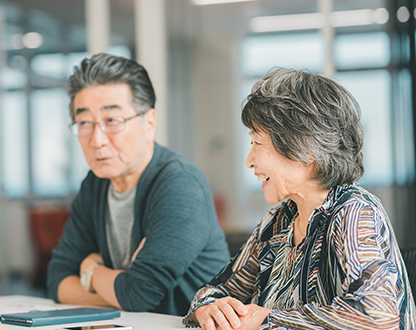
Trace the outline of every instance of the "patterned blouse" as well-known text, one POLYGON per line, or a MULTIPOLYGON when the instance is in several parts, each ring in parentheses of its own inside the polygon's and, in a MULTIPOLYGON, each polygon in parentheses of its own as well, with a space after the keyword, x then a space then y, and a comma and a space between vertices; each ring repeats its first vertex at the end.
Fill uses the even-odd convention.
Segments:
POLYGON ((192 302, 188 315, 184 317, 183 324, 189 327, 198 326, 190 316, 196 308, 213 302, 217 299, 227 296, 235 297, 246 304, 256 304, 273 310, 265 319, 260 329, 384 329, 416 329, 415 305, 405 267, 388 217, 378 198, 368 192, 357 184, 332 187, 323 204, 316 208, 310 218, 306 237, 296 247, 293 243, 294 220, 298 214, 296 204, 290 200, 284 201, 266 214, 246 243, 237 254, 212 281, 197 292, 192 302))

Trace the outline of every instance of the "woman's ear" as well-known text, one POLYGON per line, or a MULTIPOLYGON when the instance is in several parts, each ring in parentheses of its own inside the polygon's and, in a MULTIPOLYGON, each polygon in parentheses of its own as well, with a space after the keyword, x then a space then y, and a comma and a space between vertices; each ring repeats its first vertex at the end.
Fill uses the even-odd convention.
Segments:
POLYGON ((315 160, 314 158, 310 157, 308 160, 307 164, 305 165, 310 166, 314 166, 315 160))
POLYGON ((306 164, 307 167, 309 167, 309 174, 310 178, 316 177, 317 174, 316 163, 314 158, 310 157, 308 160, 308 162, 306 164))

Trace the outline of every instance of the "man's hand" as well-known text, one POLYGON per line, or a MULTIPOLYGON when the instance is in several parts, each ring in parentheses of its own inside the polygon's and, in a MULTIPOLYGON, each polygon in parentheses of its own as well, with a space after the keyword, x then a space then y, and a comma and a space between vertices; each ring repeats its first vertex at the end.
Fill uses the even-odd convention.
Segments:
POLYGON ((101 255, 97 253, 91 253, 81 262, 80 269, 80 277, 84 271, 89 267, 96 263, 104 264, 103 260, 101 255))
MULTIPOLYGON (((96 294, 92 294, 84 290, 80 283, 80 276, 69 276, 62 280, 58 287, 58 299, 61 303, 72 304, 78 304, 98 306, 112 306, 121 309, 114 290, 114 282, 116 278, 123 270, 116 270, 108 268, 103 265, 96 268, 93 275, 90 288, 94 291, 96 291, 96 294)), ((80 266, 80 275, 93 264, 98 263, 103 264, 103 260, 100 254, 94 253, 90 253, 82 262, 80 266)))
POLYGON ((131 265, 134 261, 136 259, 137 255, 139 252, 143 247, 145 243, 146 239, 146 237, 144 237, 140 243, 138 247, 134 253, 131 259, 130 265, 131 267, 131 265))
POLYGON ((231 330, 240 329, 242 322, 241 322, 249 312, 248 308, 243 303, 236 299, 230 297, 226 297, 215 301, 214 303, 197 308, 193 316, 199 323, 202 330, 216 330, 218 327, 222 330, 231 330))

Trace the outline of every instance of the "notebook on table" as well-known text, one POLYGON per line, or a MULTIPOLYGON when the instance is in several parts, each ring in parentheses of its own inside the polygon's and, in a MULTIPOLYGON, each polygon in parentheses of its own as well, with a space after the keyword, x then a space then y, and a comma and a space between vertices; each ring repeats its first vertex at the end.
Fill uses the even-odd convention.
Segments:
POLYGON ((94 321, 102 320, 120 317, 120 310, 109 309, 105 308, 91 308, 88 307, 84 308, 77 308, 42 311, 33 311, 21 313, 7 314, 2 314, 0 317, 2 323, 7 324, 13 324, 15 325, 32 327, 58 324, 71 323, 94 321))

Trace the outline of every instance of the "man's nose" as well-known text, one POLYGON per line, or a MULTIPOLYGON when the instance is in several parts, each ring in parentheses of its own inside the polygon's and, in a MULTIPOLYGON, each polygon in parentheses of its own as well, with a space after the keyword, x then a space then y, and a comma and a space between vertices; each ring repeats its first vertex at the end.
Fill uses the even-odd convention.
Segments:
POLYGON ((93 133, 91 137, 91 146, 93 146, 95 148, 99 148, 106 145, 107 144, 109 140, 107 134, 105 134, 101 128, 97 123, 94 128, 93 133))

